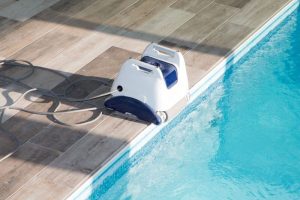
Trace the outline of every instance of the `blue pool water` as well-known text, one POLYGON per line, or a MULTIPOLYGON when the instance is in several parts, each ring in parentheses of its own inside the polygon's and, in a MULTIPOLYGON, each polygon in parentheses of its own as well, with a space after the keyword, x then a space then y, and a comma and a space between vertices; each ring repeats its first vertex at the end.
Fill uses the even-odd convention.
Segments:
POLYGON ((196 100, 150 144, 141 152, 122 166, 113 176, 108 178, 102 185, 95 185, 95 191, 90 199, 117 200, 159 200, 217 200, 232 199, 251 200, 255 199, 282 200, 300 200, 300 33, 300 14, 296 13, 291 16, 236 65, 229 69, 222 79, 208 90, 205 95, 196 100))

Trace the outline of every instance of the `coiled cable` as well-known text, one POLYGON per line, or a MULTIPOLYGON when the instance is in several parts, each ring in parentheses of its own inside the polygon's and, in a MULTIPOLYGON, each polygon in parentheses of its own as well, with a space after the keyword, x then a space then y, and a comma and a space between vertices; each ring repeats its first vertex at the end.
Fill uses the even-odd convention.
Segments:
MULTIPOLYGON (((30 62, 23 60, 16 60, 12 59, 10 60, 0 60, 0 86, 7 86, 12 84, 17 85, 26 90, 25 92, 20 95, 17 99, 12 101, 9 105, 0 106, 0 125, 0 129, 6 132, 8 132, 1 127, 2 118, 6 109, 16 110, 33 114, 40 115, 45 115, 50 116, 58 123, 62 125, 71 126, 79 126, 86 125, 92 123, 96 121, 102 116, 102 112, 100 111, 97 116, 93 118, 83 122, 77 123, 68 123, 58 118, 58 115, 67 114, 78 113, 90 111, 95 111, 99 110, 103 108, 90 103, 90 101, 105 97, 114 93, 118 91, 117 90, 104 93, 90 97, 82 98, 76 98, 68 97, 66 93, 71 87, 75 87, 75 85, 82 81, 91 80, 98 82, 107 86, 107 83, 98 79, 82 79, 75 81, 70 81, 68 77, 62 73, 45 68, 42 68, 63 78, 68 84, 64 90, 62 94, 58 94, 52 91, 41 88, 36 88, 29 85, 22 81, 29 78, 34 74, 36 68, 41 68, 34 65, 30 62), (44 96, 49 98, 52 100, 57 102, 57 106, 55 107, 53 111, 39 112, 41 111, 35 111, 20 107, 17 106, 18 103, 27 96, 31 94, 31 93, 35 93, 40 96, 44 96), (77 109, 59 110, 63 100, 65 102, 70 102, 83 104, 88 105, 88 108, 77 109), (13 78, 6 75, 4 75, 6 70, 5 67, 11 69, 15 67, 24 68, 26 72, 17 78, 13 78)), ((10 156, 10 155, 15 152, 11 152, 4 157, 0 159, 0 162, 10 156)), ((18 140, 12 133, 10 137, 14 140, 18 140)), ((16 144, 17 146, 21 145, 17 141, 16 144)))
MULTIPOLYGON (((26 112, 33 114, 42 115, 50 115, 67 114, 99 110, 99 107, 91 107, 82 109, 62 110, 58 111, 61 101, 76 102, 82 103, 86 102, 105 97, 112 94, 118 90, 108 92, 90 97, 77 99, 77 98, 66 97, 65 94, 68 89, 73 86, 77 83, 84 80, 92 80, 90 79, 83 79, 74 82, 70 82, 65 91, 63 95, 55 94, 53 91, 44 89, 34 88, 22 82, 21 81, 30 77, 34 72, 35 66, 31 63, 27 61, 21 60, 0 60, 0 64, 13 67, 22 67, 29 68, 28 72, 20 78, 14 79, 4 75, 0 75, 0 81, 4 82, 8 80, 14 83, 23 87, 28 90, 21 95, 18 99, 14 101, 10 105, 0 106, 0 110, 11 109, 26 112), (38 93, 39 95, 51 97, 58 100, 59 104, 54 111, 42 112, 34 111, 15 106, 21 101, 24 97, 33 92, 38 93)), ((50 70, 53 72, 64 78, 69 81, 67 77, 61 73, 50 70)), ((76 124, 72 124, 72 126, 82 125, 86 125, 87 123, 91 123, 89 120, 88 122, 76 124)), ((92 79, 105 84, 107 84, 102 81, 96 79, 92 79)), ((67 125, 64 121, 60 123, 67 125)), ((100 113, 98 118, 100 117, 102 113, 100 113)), ((0 70, 0 74, 3 70, 0 70)))

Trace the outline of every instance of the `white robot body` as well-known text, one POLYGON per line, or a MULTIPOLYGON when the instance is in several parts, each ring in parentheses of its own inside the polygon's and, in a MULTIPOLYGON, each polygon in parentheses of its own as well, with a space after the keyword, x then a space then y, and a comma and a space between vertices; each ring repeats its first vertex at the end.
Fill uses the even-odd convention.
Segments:
MULTIPOLYGON (((178 102, 183 98, 187 96, 189 88, 186 68, 183 56, 180 52, 152 43, 147 47, 143 53, 141 60, 131 59, 127 60, 122 66, 120 71, 113 83, 111 91, 118 91, 113 93, 113 97, 129 97, 139 101, 148 106, 155 112, 166 111, 173 107, 178 102)), ((113 109, 118 110, 118 107, 113 109)), ((130 114, 136 114, 135 112, 130 114)))

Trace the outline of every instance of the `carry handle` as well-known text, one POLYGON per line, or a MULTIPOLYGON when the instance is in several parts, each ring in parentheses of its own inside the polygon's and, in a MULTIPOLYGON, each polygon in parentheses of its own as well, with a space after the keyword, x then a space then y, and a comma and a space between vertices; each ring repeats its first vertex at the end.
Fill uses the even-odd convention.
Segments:
POLYGON ((174 65, 179 68, 180 66, 181 61, 183 58, 183 57, 181 53, 175 50, 171 49, 167 47, 162 46, 155 43, 152 43, 148 45, 144 51, 142 57, 147 56, 160 60, 161 60, 165 62, 170 63, 174 65))
POLYGON ((138 70, 148 73, 151 73, 153 70, 146 67, 141 66, 137 64, 134 64, 133 62, 132 66, 133 66, 138 70))
POLYGON ((133 67, 136 71, 139 71, 145 74, 147 74, 151 76, 158 77, 163 79, 163 76, 161 70, 155 66, 151 65, 147 63, 142 62, 138 60, 132 59, 128 59, 124 64, 124 65, 133 67))
POLYGON ((159 55, 167 56, 170 57, 174 58, 175 57, 177 52, 169 48, 155 44, 153 42, 152 46, 153 45, 152 49, 159 55))
POLYGON ((153 50, 157 52, 156 53, 160 55, 167 56, 174 58, 176 53, 174 50, 164 47, 160 46, 155 46, 153 50))

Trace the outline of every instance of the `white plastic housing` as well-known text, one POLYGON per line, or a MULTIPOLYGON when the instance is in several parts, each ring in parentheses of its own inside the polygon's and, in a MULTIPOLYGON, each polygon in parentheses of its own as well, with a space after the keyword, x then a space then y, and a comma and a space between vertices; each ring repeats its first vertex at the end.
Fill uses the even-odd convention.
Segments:
POLYGON ((113 93, 113 96, 128 96, 139 100, 147 104, 155 111, 167 111, 181 99, 188 95, 188 81, 184 59, 181 53, 165 47, 152 43, 145 50, 142 56, 147 56, 155 58, 174 65, 177 69, 177 74, 178 78, 177 83, 170 88, 167 88, 163 75, 160 69, 155 66, 133 59, 129 59, 123 64, 117 77, 114 81, 111 91, 116 91, 118 86, 122 86, 123 90, 113 93))

